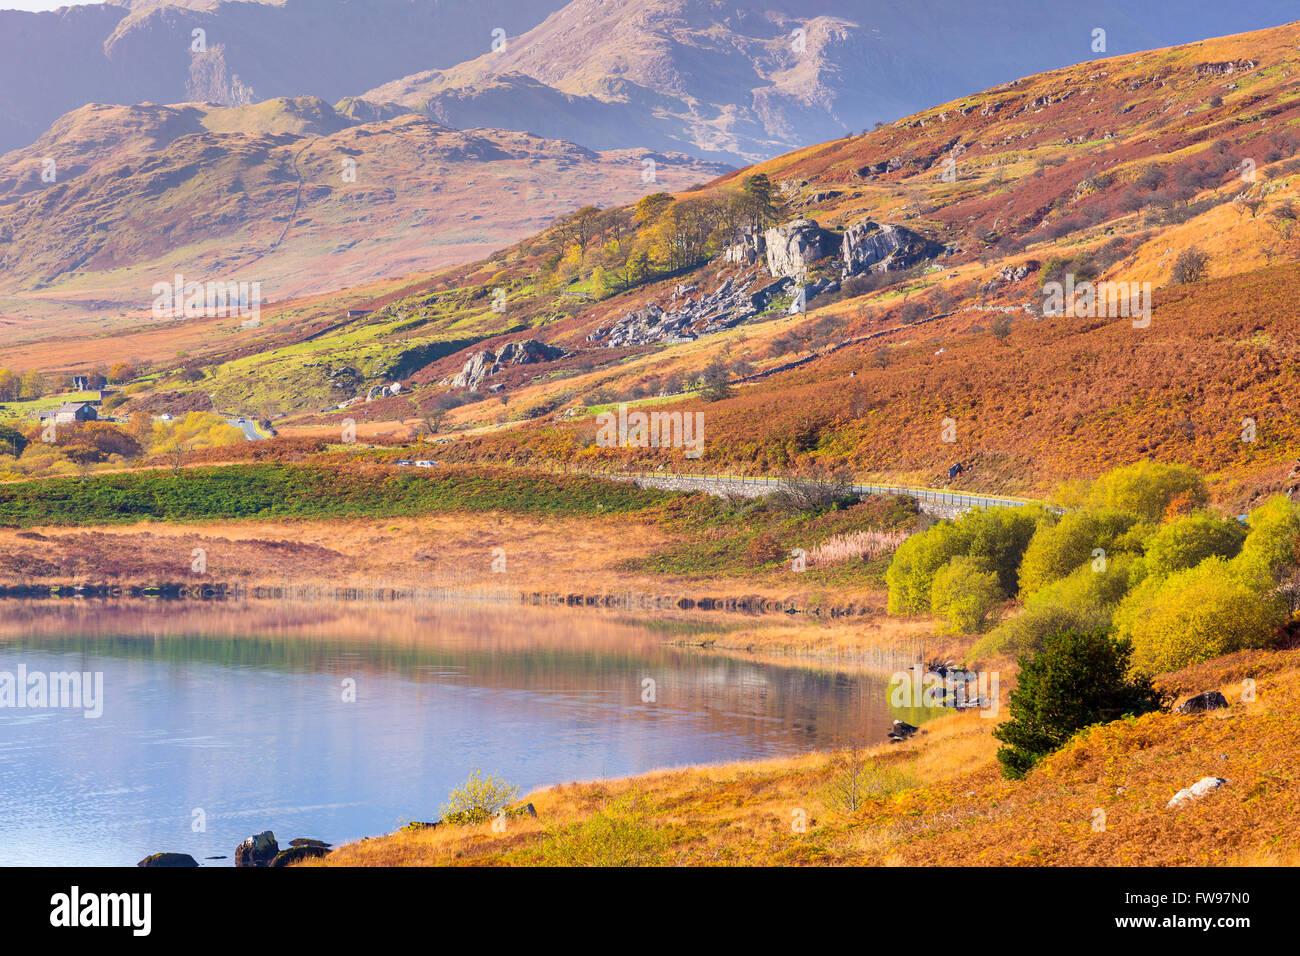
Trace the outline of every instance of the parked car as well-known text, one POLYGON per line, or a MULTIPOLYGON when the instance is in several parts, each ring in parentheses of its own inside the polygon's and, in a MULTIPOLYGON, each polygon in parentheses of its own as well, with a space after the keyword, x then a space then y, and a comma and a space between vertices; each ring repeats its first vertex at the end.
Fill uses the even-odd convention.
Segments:
POLYGON ((417 460, 413 463, 418 467, 425 468, 431 468, 437 465, 437 462, 426 460, 417 460))

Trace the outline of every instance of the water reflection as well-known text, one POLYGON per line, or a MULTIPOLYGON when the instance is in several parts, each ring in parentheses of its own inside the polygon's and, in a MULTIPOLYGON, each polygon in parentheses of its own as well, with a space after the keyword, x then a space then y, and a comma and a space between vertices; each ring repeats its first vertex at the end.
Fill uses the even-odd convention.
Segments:
POLYGON ((879 742, 890 722, 883 679, 745 661, 665 644, 670 638, 719 621, 641 621, 610 612, 504 606, 439 605, 348 607, 0 601, 0 672, 103 672, 103 717, 89 720, 73 710, 0 709, 0 864, 124 864, 160 850, 227 856, 248 833, 269 828, 283 841, 304 835, 339 842, 390 830, 405 820, 436 818, 441 800, 477 766, 527 789, 548 783, 637 773, 660 767, 787 755, 849 741, 879 742))

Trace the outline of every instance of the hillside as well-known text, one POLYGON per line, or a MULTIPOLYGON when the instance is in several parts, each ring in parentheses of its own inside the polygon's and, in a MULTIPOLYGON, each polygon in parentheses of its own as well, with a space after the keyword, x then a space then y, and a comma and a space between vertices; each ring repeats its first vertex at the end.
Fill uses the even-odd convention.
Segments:
POLYGON ((346 112, 311 97, 224 108, 199 104, 85 107, 63 117, 30 147, 0 157, 0 286, 0 313, 22 337, 77 334, 147 322, 154 283, 178 273, 199 281, 260 281, 265 299, 277 302, 475 259, 545 226, 595 193, 623 203, 644 194, 643 162, 653 156, 659 188, 680 188, 713 178, 724 169, 681 156, 633 150, 594 152, 571 144, 498 129, 458 131, 411 114, 366 115, 352 105, 346 112))
MULTIPOLYGON (((1300 26, 1295 25, 1089 63, 1009 82, 867 132, 799 150, 677 195, 647 193, 635 206, 586 209, 477 263, 278 307, 262 333, 225 340, 196 338, 186 364, 202 371, 181 381, 171 356, 180 332, 124 338, 120 355, 157 362, 157 380, 142 391, 206 392, 223 408, 265 408, 284 433, 330 434, 348 417, 401 441, 431 427, 456 440, 438 453, 452 460, 562 460, 588 467, 684 468, 762 474, 832 468, 914 484, 942 484, 954 460, 968 466, 953 487, 1038 495, 1065 481, 1148 456, 1194 464, 1236 505, 1277 488, 1295 455, 1290 407, 1298 397, 1291 314, 1274 303, 1289 300, 1297 282, 1296 176, 1300 169, 1300 100, 1295 92, 1300 26), (594 415, 619 401, 704 412, 708 438, 703 461, 689 461, 679 449, 599 447, 594 415), (1065 316, 1044 297, 1044 285, 1065 280, 1150 284, 1150 322, 1139 328, 1125 315, 1065 316), (1176 262, 1195 247, 1207 257, 1201 274, 1174 276, 1176 262), (369 388, 397 379, 402 394, 363 402, 369 388), (807 311, 791 314, 799 282, 804 284, 807 311)), ((64 347, 23 353, 49 371, 73 370, 76 353, 64 347)), ((425 130, 416 116, 381 121, 391 127, 425 130)))
MULTIPOLYGON (((684 389, 720 357, 737 383, 734 397, 709 404, 682 402, 709 415, 709 468, 763 472, 819 465, 933 483, 954 459, 977 464, 961 481, 986 490, 1040 490, 1109 465, 1146 456, 1185 461, 1258 491, 1281 478, 1297 436, 1286 410, 1297 398, 1291 313, 1274 305, 1290 299, 1298 279, 1295 210, 1300 107, 1294 88, 1300 28, 1293 26, 1094 63, 1015 81, 872 131, 796 152, 723 179, 708 190, 677 197, 672 212, 736 192, 747 177, 763 172, 779 187, 786 216, 810 217, 816 224, 766 234, 797 245, 824 229, 823 254, 803 263, 813 295, 806 316, 785 316, 795 279, 774 277, 770 259, 728 256, 728 236, 704 244, 696 264, 608 296, 586 309, 525 297, 517 312, 539 337, 586 361, 497 373, 512 395, 508 408, 470 393, 452 418, 466 426, 516 421, 520 426, 458 443, 448 454, 493 458, 537 455, 684 467, 680 452, 596 448, 591 412, 615 400, 642 400, 684 389), (1128 318, 1048 315, 1041 286, 1068 273, 1081 280, 1151 283, 1152 323, 1136 330, 1128 318), (840 258, 843 235, 883 236, 862 223, 883 223, 931 242, 925 257, 864 267, 840 258), (1208 255, 1208 277, 1175 286, 1174 261, 1193 245, 1208 255), (776 283, 775 298, 755 315, 717 292, 724 287, 754 290, 776 283), (959 423, 954 444, 939 440, 945 416, 959 423), (1256 421, 1257 440, 1241 442, 1244 417, 1256 421), (688 322, 672 335, 646 332, 688 322)), ((540 254, 566 244, 557 231, 506 252, 491 264, 446 274, 430 290, 501 287, 537 289, 540 254)), ((416 384, 446 381, 478 351, 509 340, 498 337, 454 354, 414 377, 416 384)), ((585 268, 562 274, 589 290, 588 271, 618 271, 619 264, 594 256, 585 268)), ((641 229, 646 248, 657 255, 658 225, 641 229)), ((424 315, 410 299, 405 314, 424 315)))

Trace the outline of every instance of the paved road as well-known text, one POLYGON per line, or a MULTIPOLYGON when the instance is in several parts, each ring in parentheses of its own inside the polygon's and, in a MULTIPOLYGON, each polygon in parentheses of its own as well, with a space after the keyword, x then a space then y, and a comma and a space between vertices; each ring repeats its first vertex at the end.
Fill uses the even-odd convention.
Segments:
POLYGON ((252 441, 263 440, 263 436, 258 432, 254 423, 246 419, 242 422, 236 419, 230 419, 227 423, 242 430, 247 441, 252 441))

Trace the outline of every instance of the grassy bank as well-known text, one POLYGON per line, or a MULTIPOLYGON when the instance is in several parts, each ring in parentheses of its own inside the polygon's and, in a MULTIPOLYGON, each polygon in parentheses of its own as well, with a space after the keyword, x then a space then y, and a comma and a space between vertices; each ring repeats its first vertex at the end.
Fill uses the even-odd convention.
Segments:
POLYGON ((663 506, 673 494, 582 476, 535 476, 513 471, 453 469, 422 470, 386 468, 379 466, 345 468, 277 463, 222 466, 171 471, 144 471, 11 483, 0 486, 0 523, 22 526, 115 524, 149 519, 173 522, 197 522, 237 519, 260 519, 406 516, 458 509, 553 515, 627 514, 663 506))

